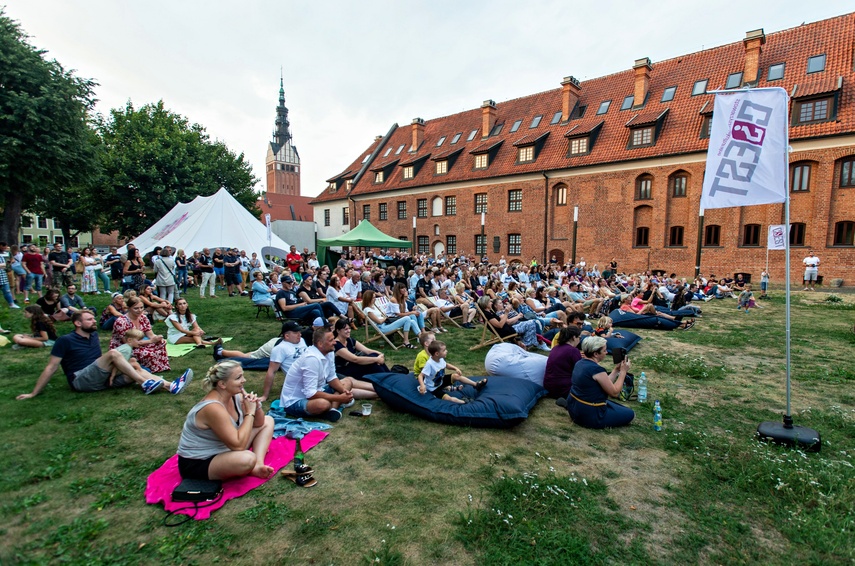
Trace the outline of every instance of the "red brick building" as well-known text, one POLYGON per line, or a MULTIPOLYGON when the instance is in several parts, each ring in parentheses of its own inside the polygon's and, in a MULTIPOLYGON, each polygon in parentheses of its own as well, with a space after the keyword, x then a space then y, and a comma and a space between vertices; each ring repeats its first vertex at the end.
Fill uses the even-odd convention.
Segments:
MULTIPOLYGON (((812 247, 822 259, 821 272, 826 279, 840 277, 850 284, 855 280, 855 89, 853 82, 855 14, 849 14, 766 35, 762 30, 750 31, 741 41, 655 63, 644 57, 623 72, 582 82, 567 76, 556 89, 497 104, 489 99, 478 108, 430 120, 414 119, 408 128, 394 125, 385 136, 378 136, 347 170, 329 179, 327 189, 312 202, 321 238, 339 235, 365 217, 389 235, 416 240, 420 252, 472 252, 525 260, 555 255, 569 262, 575 243, 576 257, 601 266, 616 257, 623 270, 662 269, 689 276, 694 273, 699 241, 702 249, 701 271, 722 274, 742 271, 759 274, 765 263, 767 226, 783 223, 783 204, 706 211, 702 230, 698 214, 714 95, 708 91, 747 87, 781 86, 791 95, 790 162, 792 269, 799 275, 802 259, 812 247), (574 242, 574 211, 578 208, 578 227, 574 242)), ((783 280, 783 251, 769 252, 773 279, 783 280)))

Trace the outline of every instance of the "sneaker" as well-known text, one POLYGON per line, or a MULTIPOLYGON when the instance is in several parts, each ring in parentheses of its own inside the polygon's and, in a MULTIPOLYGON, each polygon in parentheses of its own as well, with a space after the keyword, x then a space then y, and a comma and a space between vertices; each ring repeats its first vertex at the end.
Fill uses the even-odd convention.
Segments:
POLYGON ((804 291, 808 291, 811 290, 807 287, 806 287, 802 290, 804 291))
POLYGON ((14 303, 13 303, 11 304, 10 305, 10 309, 19 309, 22 308, 18 305, 14 303))
POLYGON ((188 368, 179 378, 174 381, 170 387, 170 392, 175 395, 180 394, 193 379, 193 370, 188 368))
POLYGON ((18 350, 22 349, 22 346, 16 343, 12 345, 11 349, 14 350, 18 350))
POLYGON ((240 296, 247 296, 249 295, 248 291, 244 291, 240 293, 240 296))
POLYGON ((342 412, 337 409, 331 409, 324 414, 323 418, 331 422, 336 422, 340 420, 342 416, 342 412))
POLYGON ((538 349, 539 349, 546 352, 551 352, 551 349, 547 344, 541 343, 538 344, 538 349))
POLYGON ((222 355, 223 349, 222 343, 218 343, 214 345, 213 357, 215 361, 216 362, 221 361, 225 357, 222 355))
POLYGON ((25 305, 26 304, 30 304, 30 300, 28 298, 24 300, 25 305))
POLYGON ((142 384, 142 387, 146 395, 152 394, 153 393, 160 389, 164 382, 163 380, 149 379, 142 384))
POLYGON ((340 405, 339 409, 346 409, 352 407, 356 402, 355 398, 354 400, 353 398, 351 401, 345 404, 340 405))
POLYGON ((465 323, 461 325, 464 328, 469 329, 473 329, 476 327, 471 323, 465 323))
POLYGON ((560 407, 565 408, 567 407, 567 402, 566 398, 560 397, 556 399, 555 404, 560 407))

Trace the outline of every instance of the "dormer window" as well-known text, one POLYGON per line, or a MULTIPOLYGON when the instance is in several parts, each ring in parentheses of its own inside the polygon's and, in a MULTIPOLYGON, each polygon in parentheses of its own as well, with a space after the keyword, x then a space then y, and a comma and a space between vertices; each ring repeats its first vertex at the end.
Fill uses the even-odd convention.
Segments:
POLYGON ((351 179, 349 179, 345 181, 345 188, 348 192, 349 191, 351 190, 353 185, 353 180, 351 179))
POLYGON ((634 116, 626 125, 630 130, 630 134, 627 146, 628 149, 653 146, 655 144, 669 110, 665 109, 664 111, 653 111, 634 116))
POLYGON ((797 124, 805 124, 828 121, 831 118, 834 105, 834 96, 825 97, 802 101, 796 101, 794 105, 794 115, 797 124))
POLYGON ((374 179, 374 183, 376 184, 380 184, 384 182, 384 173, 383 171, 379 171, 375 173, 374 179))
POLYGON ((477 169, 487 169, 489 162, 488 153, 483 154, 475 155, 474 168, 477 169))
POLYGON ((407 167, 403 167, 403 178, 404 180, 408 180, 413 179, 414 175, 414 167, 412 166, 405 166, 407 167))
POLYGON ((571 155, 582 155, 588 153, 588 138, 586 135, 585 137, 575 138, 570 140, 570 151, 569 149, 571 155))
POLYGON ((518 148, 518 162, 521 163, 531 162, 534 161, 534 145, 527 146, 518 148))
POLYGON ((632 130, 631 141, 631 147, 640 147, 652 145, 654 129, 652 126, 648 126, 632 130))
POLYGON ((336 192, 337 188, 337 186, 336 182, 333 181, 328 184, 328 188, 329 192, 333 193, 336 192))
POLYGON ((448 170, 448 160, 442 160, 436 162, 436 175, 443 175, 447 174, 448 170))

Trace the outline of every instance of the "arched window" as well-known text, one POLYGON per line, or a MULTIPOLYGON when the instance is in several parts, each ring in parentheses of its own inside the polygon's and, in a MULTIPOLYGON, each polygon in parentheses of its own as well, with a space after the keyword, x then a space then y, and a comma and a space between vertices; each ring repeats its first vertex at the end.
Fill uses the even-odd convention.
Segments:
POLYGON ((711 247, 720 246, 720 225, 707 225, 704 229, 704 246, 711 247))
POLYGON ((442 216, 443 214, 444 201, 443 201, 442 197, 436 196, 432 201, 432 216, 442 216))
POLYGON ((648 174, 640 175, 636 180, 635 200, 647 200, 652 199, 652 183, 653 177, 648 174))
POLYGON ((684 171, 679 171, 672 174, 669 178, 669 192, 670 196, 675 198, 686 197, 689 177, 688 173, 684 171))
POLYGON ((634 228, 633 239, 633 247, 649 247, 650 226, 653 220, 652 215, 653 208, 648 205, 644 205, 635 207, 633 223, 634 228))
POLYGON ((833 245, 838 246, 851 246, 855 245, 855 222, 849 221, 842 221, 835 224, 834 238, 833 245))
POLYGON ((554 196, 554 206, 567 206, 567 186, 564 184, 558 184, 553 188, 554 196))

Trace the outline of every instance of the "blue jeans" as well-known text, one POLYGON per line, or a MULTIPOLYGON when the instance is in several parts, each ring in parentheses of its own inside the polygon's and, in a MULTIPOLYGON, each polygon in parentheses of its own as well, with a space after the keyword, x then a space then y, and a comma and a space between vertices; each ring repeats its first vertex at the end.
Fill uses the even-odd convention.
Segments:
POLYGON ((186 293, 188 281, 187 276, 187 268, 176 268, 175 273, 177 280, 177 284, 181 289, 182 293, 186 293))
POLYGON ((0 289, 2 289, 4 297, 10 305, 15 304, 14 298, 11 292, 9 283, 4 284, 0 285, 0 289))
POLYGON ((230 360, 240 363, 244 370, 257 371, 266 371, 269 366, 270 360, 269 356, 264 358, 227 358, 230 360))
POLYGON ((617 427, 629 424, 634 418, 635 414, 633 410, 629 408, 609 400, 607 400, 605 406, 591 406, 578 402, 570 395, 567 400, 567 408, 569 413, 575 424, 587 428, 597 429, 617 427))
POLYGON ((403 317, 391 323, 378 324, 378 326, 383 333, 386 334, 396 330, 403 330, 406 336, 408 332, 412 331, 417 336, 419 332, 418 325, 411 317, 403 317))
POLYGON ((325 318, 323 311, 320 304, 309 304, 311 305, 299 306, 287 311, 283 311, 283 315, 287 318, 300 320, 312 318, 313 319, 318 317, 325 318))

